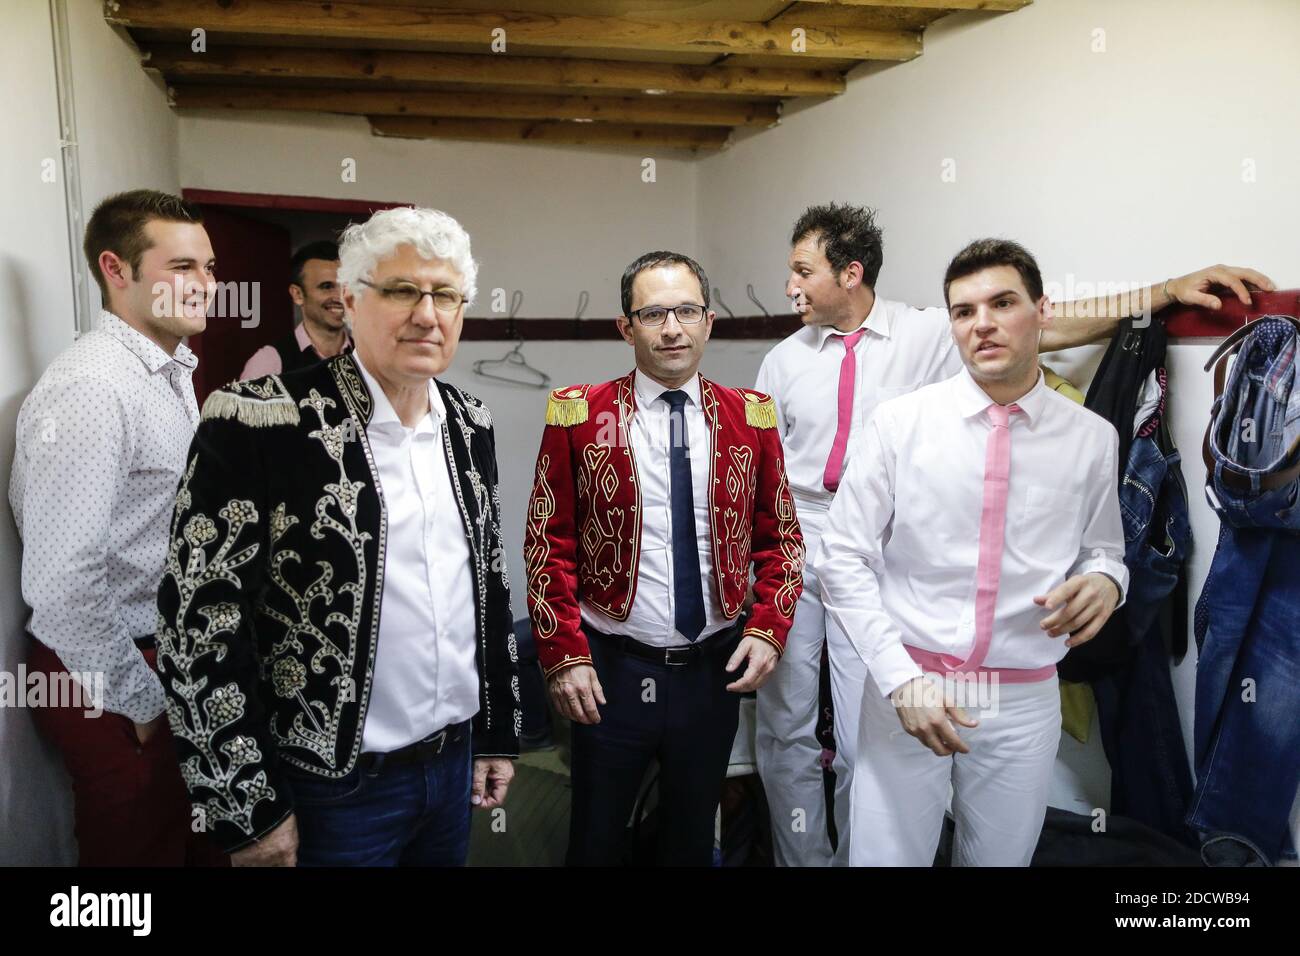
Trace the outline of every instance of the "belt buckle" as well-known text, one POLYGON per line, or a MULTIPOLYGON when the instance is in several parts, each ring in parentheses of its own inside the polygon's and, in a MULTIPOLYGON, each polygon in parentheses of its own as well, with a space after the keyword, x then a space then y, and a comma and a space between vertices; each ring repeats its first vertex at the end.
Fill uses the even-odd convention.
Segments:
POLYGON ((692 648, 686 647, 664 648, 664 664, 670 666, 683 666, 689 663, 692 648), (676 655, 680 655, 679 659, 676 655))

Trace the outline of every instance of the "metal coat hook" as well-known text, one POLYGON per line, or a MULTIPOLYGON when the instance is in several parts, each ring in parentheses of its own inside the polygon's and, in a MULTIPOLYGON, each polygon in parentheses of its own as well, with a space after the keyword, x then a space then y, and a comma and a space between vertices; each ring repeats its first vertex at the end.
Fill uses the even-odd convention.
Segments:
POLYGON ((722 298, 720 290, 717 286, 712 289, 712 297, 718 306, 725 311, 730 318, 736 318, 735 314, 726 304, 722 298))
POLYGON ((770 318, 771 314, 757 297, 752 283, 748 283, 746 287, 748 297, 762 312, 766 316, 770 318))
POLYGON ((507 333, 508 337, 517 339, 521 345, 523 340, 518 334, 516 330, 515 321, 516 316, 522 305, 524 296, 522 290, 517 289, 512 292, 510 305, 508 315, 507 333))
POLYGON ((573 335, 575 339, 580 339, 581 335, 580 328, 582 317, 585 312, 590 300, 589 292, 586 290, 580 290, 574 318, 574 324, 573 335))

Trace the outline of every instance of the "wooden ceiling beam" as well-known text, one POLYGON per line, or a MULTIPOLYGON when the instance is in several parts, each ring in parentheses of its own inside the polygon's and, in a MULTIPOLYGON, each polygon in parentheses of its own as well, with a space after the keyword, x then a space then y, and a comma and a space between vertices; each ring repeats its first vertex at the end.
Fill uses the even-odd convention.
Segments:
POLYGON ((446 139, 595 146, 639 146, 644 148, 719 149, 726 145, 731 131, 724 127, 665 126, 551 121, 536 122, 512 120, 458 119, 374 116, 369 118, 374 135, 403 138, 446 139))
POLYGON ((707 100, 655 97, 577 97, 497 93, 268 88, 243 86, 188 85, 169 88, 173 105, 182 108, 203 108, 326 112, 365 115, 542 120, 560 120, 666 125, 771 127, 779 122, 779 103, 771 102, 758 103, 735 100, 707 100))
POLYGON ((800 0, 800 2, 847 7, 921 9, 951 11, 979 11, 1002 12, 1014 11, 1030 4, 1033 0, 800 0))
POLYGON ((903 61, 921 55, 922 44, 920 32, 865 29, 851 26, 807 26, 798 53, 792 28, 745 21, 646 20, 629 17, 454 10, 342 0, 326 3, 303 0, 195 0, 182 4, 160 0, 108 0, 104 9, 107 22, 128 28, 180 31, 188 35, 194 29, 251 36, 289 35, 355 41, 390 41, 481 44, 484 52, 490 52, 496 30, 504 30, 505 43, 532 47, 593 48, 664 52, 701 52, 721 54, 758 54, 788 56, 794 61, 822 58, 903 61))
POLYGON ((145 52, 144 68, 160 71, 170 79, 225 77, 344 80, 359 83, 371 82, 467 84, 530 87, 572 88, 575 92, 656 92, 748 97, 830 96, 844 92, 845 78, 835 71, 727 66, 697 66, 600 60, 390 51, 361 51, 288 47, 220 47, 196 54, 183 44, 150 46, 145 52))

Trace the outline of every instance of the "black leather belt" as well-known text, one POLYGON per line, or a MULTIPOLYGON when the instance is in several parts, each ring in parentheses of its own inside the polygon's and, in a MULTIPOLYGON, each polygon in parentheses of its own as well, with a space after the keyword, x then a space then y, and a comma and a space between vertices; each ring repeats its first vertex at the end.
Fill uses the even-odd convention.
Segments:
POLYGON ((377 773, 386 766, 428 762, 440 755, 447 745, 459 741, 469 729, 471 723, 469 720, 448 726, 421 740, 394 751, 383 753, 370 752, 362 753, 358 760, 358 766, 364 773, 377 773))
POLYGON ((721 649, 740 633, 740 625, 736 624, 695 643, 683 646, 665 647, 650 645, 622 635, 612 635, 587 627, 583 628, 589 636, 595 636, 607 642, 620 651, 629 655, 664 665, 680 666, 689 664, 721 649))

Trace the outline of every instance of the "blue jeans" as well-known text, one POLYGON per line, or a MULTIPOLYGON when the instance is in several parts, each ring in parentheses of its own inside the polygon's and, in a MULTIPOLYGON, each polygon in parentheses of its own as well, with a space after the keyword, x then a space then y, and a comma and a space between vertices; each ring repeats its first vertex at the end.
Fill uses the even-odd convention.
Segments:
POLYGON ((1131 578, 1125 604, 1125 617, 1132 643, 1136 645, 1156 622, 1157 613, 1176 587, 1191 545, 1191 533, 1185 487, 1182 481, 1179 452, 1173 449, 1166 455, 1152 436, 1134 438, 1119 492, 1119 500, 1126 545, 1125 561, 1131 578))
POLYGON ((1187 821, 1209 839, 1204 849, 1207 864, 1244 858, 1270 863, 1290 854, 1289 815, 1300 778, 1300 608, 1300 537, 1267 529, 1238 529, 1224 526, 1198 610, 1197 642, 1201 649, 1197 670, 1195 730, 1197 789, 1187 821))
POLYGON ((468 722, 453 741, 450 733, 442 752, 427 762, 385 765, 370 773, 357 768, 335 781, 295 771, 289 772, 299 835, 298 865, 305 866, 464 866, 468 851, 471 813, 472 757, 468 722))
POLYGON ((1230 372, 1222 396, 1214 402, 1209 440, 1214 463, 1208 498, 1223 522, 1237 528, 1270 528, 1300 533, 1300 513, 1296 509, 1297 482, 1269 491, 1261 491, 1261 479, 1284 470, 1300 459, 1300 389, 1295 389, 1297 337, 1295 327, 1282 319, 1263 319, 1260 329, 1247 338, 1230 372), (1249 491, 1239 491, 1224 481, 1226 471, 1249 483, 1249 491))
POLYGON ((1300 389, 1295 389, 1297 334, 1290 322, 1265 319, 1245 342, 1213 411, 1210 446, 1215 463, 1206 493, 1221 519, 1221 533, 1211 568, 1197 606, 1195 635, 1200 652, 1197 673, 1195 740, 1197 790, 1187 821, 1207 837, 1201 852, 1207 863, 1270 862, 1291 854, 1288 817, 1300 782, 1300 547, 1300 512, 1297 508, 1297 481, 1264 491, 1260 481, 1287 468, 1300 456, 1300 389), (1231 472, 1249 486, 1243 490, 1224 479, 1231 472))
POLYGON ((1192 540, 1177 450, 1166 455, 1151 436, 1133 440, 1119 494, 1126 545, 1125 561, 1130 573, 1130 586, 1121 615, 1134 654, 1125 665, 1093 682, 1103 745, 1112 770, 1111 812, 1137 820, 1191 846, 1196 843, 1185 822, 1192 784, 1164 638, 1165 629, 1158 618, 1177 585, 1192 540))

